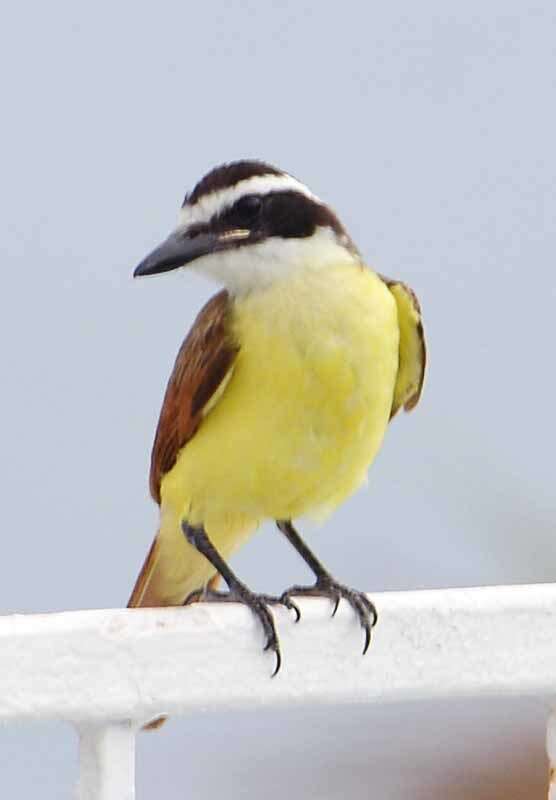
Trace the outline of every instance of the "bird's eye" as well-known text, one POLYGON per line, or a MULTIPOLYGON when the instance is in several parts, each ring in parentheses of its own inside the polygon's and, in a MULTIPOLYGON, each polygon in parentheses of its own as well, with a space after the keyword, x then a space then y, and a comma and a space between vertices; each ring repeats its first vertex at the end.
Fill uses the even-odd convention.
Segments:
POLYGON ((235 210, 241 219, 246 222, 251 222, 258 216, 262 208, 262 198, 258 195, 246 195, 238 200, 235 205, 235 210))

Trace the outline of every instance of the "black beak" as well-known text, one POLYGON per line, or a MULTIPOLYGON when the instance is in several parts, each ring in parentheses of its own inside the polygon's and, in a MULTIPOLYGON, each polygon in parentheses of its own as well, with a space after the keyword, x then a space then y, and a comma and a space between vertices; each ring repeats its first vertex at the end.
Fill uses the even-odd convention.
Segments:
POLYGON ((170 271, 183 266, 197 258, 226 248, 229 244, 224 237, 209 233, 205 234, 199 234, 193 237, 188 236, 186 232, 174 232, 165 241, 151 252, 137 267, 133 272, 134 277, 152 275, 170 271))

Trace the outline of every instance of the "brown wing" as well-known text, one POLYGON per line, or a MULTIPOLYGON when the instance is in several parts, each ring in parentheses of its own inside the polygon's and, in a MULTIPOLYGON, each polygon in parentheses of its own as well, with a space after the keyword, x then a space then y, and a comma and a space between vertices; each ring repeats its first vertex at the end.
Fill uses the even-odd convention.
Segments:
POLYGON ((225 290, 213 297, 202 309, 179 351, 166 391, 158 424, 151 457, 150 490, 154 500, 160 504, 160 485, 162 477, 174 466, 179 452, 195 433, 203 417, 203 411, 229 372, 234 362, 238 349, 232 339, 229 328, 230 298, 225 290))
POLYGON ((410 287, 403 283, 381 276, 393 295, 396 302, 400 335, 399 352, 399 364, 391 414, 391 419, 403 405, 404 411, 410 411, 416 406, 420 398, 423 385, 426 363, 426 346, 420 306, 417 297, 410 287))

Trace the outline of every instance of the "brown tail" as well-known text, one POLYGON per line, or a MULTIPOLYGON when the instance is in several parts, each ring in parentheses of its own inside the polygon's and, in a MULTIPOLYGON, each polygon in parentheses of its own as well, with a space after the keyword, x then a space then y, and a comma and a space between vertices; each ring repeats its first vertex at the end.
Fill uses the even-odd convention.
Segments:
POLYGON ((136 581, 127 605, 128 608, 143 607, 155 607, 162 604, 157 603, 152 591, 149 591, 149 586, 155 570, 158 559, 159 544, 157 535, 153 541, 136 581))
MULTIPOLYGON (((160 543, 157 535, 152 544, 138 576, 127 605, 128 608, 145 607, 157 607, 165 605, 156 588, 155 573, 158 564, 160 552, 160 543)), ((151 721, 143 726, 143 730, 155 730, 159 728, 163 725, 167 718, 166 716, 161 716, 151 721)), ((217 574, 209 583, 209 588, 214 589, 217 587, 219 579, 217 574)))
MULTIPOLYGON (((128 608, 155 606, 158 604, 149 602, 150 596, 148 589, 158 558, 158 537, 155 537, 137 578, 127 605, 128 608)), ((143 726, 143 730, 155 730, 162 726, 168 717, 162 716, 151 721, 143 726)))

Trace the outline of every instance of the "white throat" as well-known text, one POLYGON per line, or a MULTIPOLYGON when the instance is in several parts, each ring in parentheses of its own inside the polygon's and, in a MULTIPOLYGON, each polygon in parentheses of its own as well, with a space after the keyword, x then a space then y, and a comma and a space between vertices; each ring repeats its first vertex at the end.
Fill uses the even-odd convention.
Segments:
POLYGON ((360 263, 359 255, 348 248, 347 244, 342 243, 330 228, 316 228, 314 235, 304 238, 284 238, 272 237, 256 244, 250 244, 200 257, 191 263, 191 268, 225 286, 232 295, 240 295, 266 288, 279 281, 283 281, 306 272, 320 271, 344 264, 360 263))

